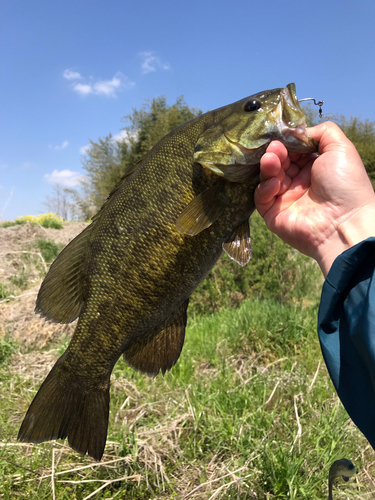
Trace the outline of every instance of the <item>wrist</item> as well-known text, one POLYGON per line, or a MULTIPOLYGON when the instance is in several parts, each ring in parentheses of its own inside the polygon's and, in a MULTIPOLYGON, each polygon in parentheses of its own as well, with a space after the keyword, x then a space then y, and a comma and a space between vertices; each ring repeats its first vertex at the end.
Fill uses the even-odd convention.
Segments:
POLYGON ((334 231, 317 249, 317 254, 315 258, 319 265, 325 277, 326 277, 334 261, 339 255, 353 246, 370 237, 375 235, 375 202, 371 204, 363 206, 342 221, 338 221, 334 231))

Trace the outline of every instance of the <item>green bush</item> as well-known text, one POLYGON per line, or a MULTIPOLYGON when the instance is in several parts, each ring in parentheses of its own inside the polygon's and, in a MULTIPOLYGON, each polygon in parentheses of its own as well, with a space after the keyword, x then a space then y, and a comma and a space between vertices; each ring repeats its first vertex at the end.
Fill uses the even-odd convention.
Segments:
POLYGON ((0 366, 6 363, 10 358, 12 354, 16 348, 16 343, 10 339, 6 336, 4 337, 0 337, 0 366))
POLYGON ((250 219, 252 246, 252 256, 250 262, 243 268, 224 254, 206 279, 197 289, 192 296, 190 311, 201 313, 214 312, 226 307, 237 306, 244 298, 271 298, 284 302, 305 301, 314 303, 319 299, 320 287, 322 280, 320 270, 312 260, 300 254, 284 243, 278 237, 268 230, 260 216, 256 213, 250 219))
POLYGON ((63 219, 59 215, 52 213, 45 213, 38 216, 27 215, 18 217, 14 220, 8 221, 4 221, 0 223, 0 227, 4 228, 16 225, 22 225, 28 223, 35 225, 41 225, 42 227, 49 228, 62 229, 63 225, 63 219))
POLYGON ((6 299, 11 293, 4 284, 0 282, 0 299, 6 299))
POLYGON ((29 273, 24 269, 22 269, 19 274, 15 275, 13 275, 10 279, 11 282, 16 286, 22 290, 23 290, 27 289, 28 285, 29 273))
POLYGON ((57 244, 54 242, 50 240, 40 239, 37 240, 37 245, 40 251, 45 262, 49 264, 50 263, 55 259, 62 249, 64 245, 60 244, 62 243, 57 244))

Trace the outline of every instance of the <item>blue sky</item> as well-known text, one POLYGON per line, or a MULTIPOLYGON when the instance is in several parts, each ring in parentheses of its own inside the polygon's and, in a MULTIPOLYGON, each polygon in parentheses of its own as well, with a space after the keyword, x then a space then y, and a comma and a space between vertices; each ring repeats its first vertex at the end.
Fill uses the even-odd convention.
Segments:
POLYGON ((52 193, 53 182, 72 186, 83 173, 81 158, 88 140, 120 133, 124 124, 122 117, 141 107, 145 99, 165 95, 171 105, 182 93, 189 106, 199 107, 204 111, 230 103, 259 91, 282 86, 295 81, 299 98, 312 97, 325 100, 324 113, 358 117, 375 121, 375 4, 373 0, 262 1, 148 0, 2 0, 0 46, 1 53, 0 76, 0 220, 47 211, 43 203, 52 193))

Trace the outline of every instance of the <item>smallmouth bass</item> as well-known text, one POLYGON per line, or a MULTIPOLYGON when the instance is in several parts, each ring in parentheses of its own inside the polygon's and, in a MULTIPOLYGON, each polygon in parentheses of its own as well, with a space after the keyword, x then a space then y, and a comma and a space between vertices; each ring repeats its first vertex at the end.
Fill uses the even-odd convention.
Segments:
POLYGON ((115 187, 90 225, 63 250, 52 265, 40 288, 35 310, 47 319, 62 323, 68 323, 79 317, 77 326, 68 348, 55 364, 33 400, 22 423, 18 437, 22 441, 38 443, 47 440, 68 437, 69 446, 100 461, 105 447, 108 426, 110 374, 121 353, 126 363, 135 369, 154 377, 160 370, 163 374, 176 363, 183 347, 189 297, 217 261, 223 250, 242 266, 249 261, 251 253, 249 218, 254 210, 253 194, 259 182, 259 161, 271 140, 281 140, 291 152, 307 153, 317 151, 318 145, 306 132, 305 118, 296 96, 294 83, 284 88, 264 91, 202 115, 176 128, 157 143, 115 187))

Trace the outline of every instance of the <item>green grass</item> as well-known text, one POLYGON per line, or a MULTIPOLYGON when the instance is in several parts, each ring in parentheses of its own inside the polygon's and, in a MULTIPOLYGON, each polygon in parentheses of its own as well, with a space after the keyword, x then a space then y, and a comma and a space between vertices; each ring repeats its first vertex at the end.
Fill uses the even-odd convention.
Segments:
POLYGON ((27 289, 28 285, 29 273, 25 270, 27 269, 22 269, 19 274, 15 275, 13 275, 10 279, 11 283, 18 287, 21 291, 27 289))
POLYGON ((6 365, 9 361, 11 357, 17 346, 15 342, 11 340, 8 336, 3 336, 5 337, 0 337, 0 367, 6 365))
POLYGON ((50 240, 42 239, 38 239, 37 242, 37 246, 44 260, 47 264, 50 264, 55 259, 62 249, 64 245, 60 244, 56 244, 54 241, 50 240))
MULTIPOLYGON (((106 452, 100 465, 75 453, 63 442, 29 445, 16 442, 16 435, 26 409, 47 371, 45 365, 62 353, 62 344, 57 345, 55 350, 42 353, 32 352, 20 355, 13 345, 5 348, 4 362, 0 366, 0 426, 2 446, 0 465, 0 499, 27 498, 50 499, 52 495, 50 473, 54 453, 55 499, 84 499, 107 481, 112 481, 92 498, 166 499, 181 499, 205 482, 190 498, 207 499, 216 493, 215 499, 295 499, 318 500, 327 498, 328 468, 335 459, 349 457, 360 470, 365 467, 370 475, 374 473, 375 454, 366 447, 366 441, 349 419, 335 393, 321 358, 316 332, 317 306, 306 307, 269 300, 242 301, 237 309, 224 309, 213 315, 190 315, 184 348, 177 364, 165 377, 148 378, 128 368, 120 359, 112 375, 110 421, 106 452), (133 479, 120 480, 128 475, 133 479), (93 467, 80 469, 91 463, 93 467)), ((362 484, 360 494, 355 488, 356 483, 351 479, 349 483, 340 483, 337 489, 345 491, 345 498, 367 498, 370 486, 362 484)), ((360 484, 368 476, 359 474, 360 484)), ((336 489, 337 499, 343 498, 336 489)))
POLYGON ((202 314, 218 311, 229 306, 236 307, 243 299, 256 297, 268 299, 272 298, 284 303, 291 303, 303 300, 313 304, 319 301, 322 282, 322 274, 317 264, 307 257, 297 252, 283 242, 274 234, 267 230, 264 222, 258 214, 254 214, 250 220, 252 244, 252 256, 250 262, 243 268, 224 254, 205 279, 192 295, 189 307, 190 311, 202 314))
POLYGON ((8 288, 6 284, 0 282, 0 300, 2 299, 6 299, 8 296, 12 294, 10 290, 8 288))

